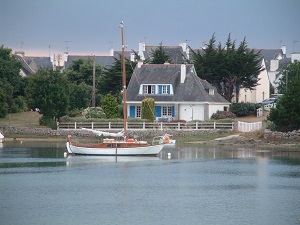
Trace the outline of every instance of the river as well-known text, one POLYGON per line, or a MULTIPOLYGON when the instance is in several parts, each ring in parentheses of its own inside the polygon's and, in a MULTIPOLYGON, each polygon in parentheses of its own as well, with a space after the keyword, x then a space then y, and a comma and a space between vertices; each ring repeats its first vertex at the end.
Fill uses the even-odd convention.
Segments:
POLYGON ((51 225, 55 224, 74 225, 84 224, 91 225, 97 224, 122 225, 132 224, 152 225, 221 224, 229 225, 236 224, 269 224, 276 225, 299 224, 300 220, 300 153, 284 149, 275 151, 269 150, 198 145, 185 145, 170 149, 165 149, 156 157, 92 157, 78 156, 64 157, 65 147, 63 142, 18 142, 4 142, 0 147, 0 218, 1 224, 10 225, 51 225))

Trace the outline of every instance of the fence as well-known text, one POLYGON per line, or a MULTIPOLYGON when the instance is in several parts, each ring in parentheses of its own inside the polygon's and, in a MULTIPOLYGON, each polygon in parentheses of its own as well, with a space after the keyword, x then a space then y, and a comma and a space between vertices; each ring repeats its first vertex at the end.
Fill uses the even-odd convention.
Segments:
POLYGON ((238 121, 237 126, 237 130, 241 132, 252 132, 258 130, 260 130, 262 127, 262 122, 256 122, 252 123, 242 122, 238 121))
MULTIPOLYGON (((185 123, 179 122, 173 123, 169 122, 167 123, 159 122, 161 123, 141 122, 127 122, 127 130, 164 130, 168 129, 181 130, 187 130, 210 129, 229 129, 234 130, 234 123, 232 122, 227 123, 215 122, 191 122, 185 123)), ((123 122, 62 122, 57 124, 57 129, 64 129, 66 130, 86 128, 88 129, 105 130, 119 130, 123 128, 123 122)))

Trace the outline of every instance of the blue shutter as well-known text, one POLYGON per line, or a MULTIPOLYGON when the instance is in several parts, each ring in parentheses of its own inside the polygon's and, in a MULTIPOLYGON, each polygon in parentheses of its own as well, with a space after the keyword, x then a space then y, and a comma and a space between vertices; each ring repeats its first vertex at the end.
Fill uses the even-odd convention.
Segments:
POLYGON ((155 106, 155 117, 161 117, 161 106, 155 106))
POLYGON ((167 88, 167 93, 170 94, 170 85, 168 85, 167 88))
POLYGON ((158 85, 158 94, 162 94, 162 85, 158 85))
POLYGON ((135 106, 130 106, 130 118, 135 118, 135 106))
POLYGON ((172 106, 172 117, 174 117, 175 113, 175 108, 176 107, 172 106))

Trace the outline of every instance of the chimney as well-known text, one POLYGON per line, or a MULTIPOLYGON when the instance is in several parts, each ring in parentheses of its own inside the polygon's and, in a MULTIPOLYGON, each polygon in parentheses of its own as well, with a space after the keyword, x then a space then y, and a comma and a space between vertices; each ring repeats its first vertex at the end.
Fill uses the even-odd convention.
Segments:
POLYGON ((114 51, 112 47, 109 52, 109 56, 114 56, 114 51))
POLYGON ((186 66, 187 65, 183 64, 182 63, 181 68, 180 83, 184 83, 186 76, 186 66))
POLYGON ((145 48, 145 43, 144 42, 140 42, 139 45, 138 55, 139 55, 142 60, 145 60, 144 54, 145 48))
POLYGON ((138 69, 139 67, 140 69, 143 64, 143 61, 141 60, 139 60, 137 65, 138 69))
POLYGON ((281 48, 281 49, 283 53, 283 55, 286 55, 286 46, 284 44, 281 48))
POLYGON ((279 60, 275 59, 271 59, 270 62, 270 71, 277 71, 279 67, 279 60))

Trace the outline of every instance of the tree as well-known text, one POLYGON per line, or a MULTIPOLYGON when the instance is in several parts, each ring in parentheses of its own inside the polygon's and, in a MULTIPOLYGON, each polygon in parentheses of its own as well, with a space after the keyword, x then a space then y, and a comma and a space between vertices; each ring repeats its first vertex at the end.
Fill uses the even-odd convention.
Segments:
POLYGON ((224 47, 223 48, 220 42, 216 47, 216 39, 214 33, 209 42, 202 51, 193 51, 192 49, 193 55, 192 62, 195 66, 197 74, 201 79, 204 79, 216 87, 218 92, 226 99, 231 102, 233 97, 236 96, 236 102, 238 102, 239 91, 241 87, 252 89, 257 86, 258 76, 263 69, 261 66, 260 61, 259 53, 257 53, 253 50, 249 50, 247 47, 246 38, 242 41, 237 49, 236 48, 235 41, 231 41, 230 33, 224 47))
POLYGON ((293 78, 300 74, 300 61, 296 61, 293 63, 291 63, 287 65, 283 68, 282 77, 281 77, 279 82, 278 89, 279 93, 284 93, 288 89, 292 82, 293 78))
POLYGON ((150 62, 148 63, 153 64, 164 64, 166 62, 172 63, 171 62, 169 55, 167 55, 165 51, 163 45, 162 47, 162 42, 158 45, 160 46, 156 49, 154 51, 151 55, 150 62))
MULTIPOLYGON (((103 75, 100 80, 100 91, 102 95, 106 95, 106 94, 110 93, 113 95, 117 95, 123 89, 122 84, 122 80, 121 59, 121 55, 119 58, 115 58, 115 62, 114 63, 110 68, 106 69, 103 75)), ((131 62, 130 60, 126 59, 125 58, 126 78, 126 84, 128 85, 129 82, 133 73, 134 68, 136 64, 136 62, 131 62)))
POLYGON ((111 94, 110 93, 106 95, 105 95, 102 101, 102 105, 101 106, 105 114, 107 119, 119 118, 120 117, 119 112, 119 105, 116 98, 111 94))
POLYGON ((79 84, 71 83, 69 84, 70 92, 69 98, 70 100, 70 106, 69 110, 84 109, 90 106, 92 95, 92 87, 83 82, 79 84))
POLYGON ((146 98, 142 100, 142 119, 146 119, 152 122, 153 120, 154 122, 154 117, 155 103, 153 98, 146 98))
POLYGON ((17 93, 19 89, 22 77, 20 76, 21 63, 14 58, 12 56, 12 50, 7 48, 6 48, 2 45, 0 48, 0 86, 4 92, 5 93, 6 101, 6 107, 8 107, 7 111, 9 111, 10 113, 11 108, 14 103, 14 98, 18 97, 17 96, 17 93))
POLYGON ((28 103, 31 108, 39 108, 41 114, 43 114, 43 117, 50 119, 54 118, 58 118, 66 114, 69 107, 69 87, 67 78, 64 75, 57 71, 47 70, 40 70, 35 74, 28 76, 28 85, 25 90, 26 96, 28 103))
POLYGON ((276 108, 272 108, 268 117, 268 120, 272 121, 275 126, 275 129, 279 131, 285 131, 300 130, 300 88, 299 90, 300 84, 300 62, 296 62, 291 64, 286 68, 284 72, 284 76, 288 77, 288 85, 286 89, 284 89, 286 83, 283 78, 280 84, 281 88, 284 94, 276 104, 276 108))
POLYGON ((4 92, 2 88, 1 87, 0 85, 0 118, 5 118, 5 117, 7 114, 6 99, 5 93, 4 92))
MULTIPOLYGON (((85 84, 91 87, 92 90, 93 84, 93 80, 94 60, 92 56, 88 59, 80 58, 78 59, 73 61, 72 64, 68 70, 67 68, 66 72, 65 72, 67 76, 69 81, 77 85, 78 85, 77 89, 82 89, 83 87, 84 91, 83 96, 82 96, 77 92, 73 97, 72 102, 76 102, 80 101, 81 96, 82 97, 86 100, 86 95, 87 91, 83 84, 85 84), (79 97, 76 101, 75 96, 79 97)), ((103 69, 101 65, 96 64, 95 71, 95 76, 96 100, 100 98, 100 90, 101 78, 103 75, 103 69)), ((76 91, 76 87, 72 86, 72 92, 76 91)), ((96 105, 99 105, 100 100, 99 100, 97 101, 96 101, 96 105)), ((92 98, 92 94, 91 93, 90 98, 91 99, 92 98)), ((85 102, 84 100, 83 105, 85 105, 86 101, 85 102)), ((74 107, 73 103, 71 107, 74 107)))

